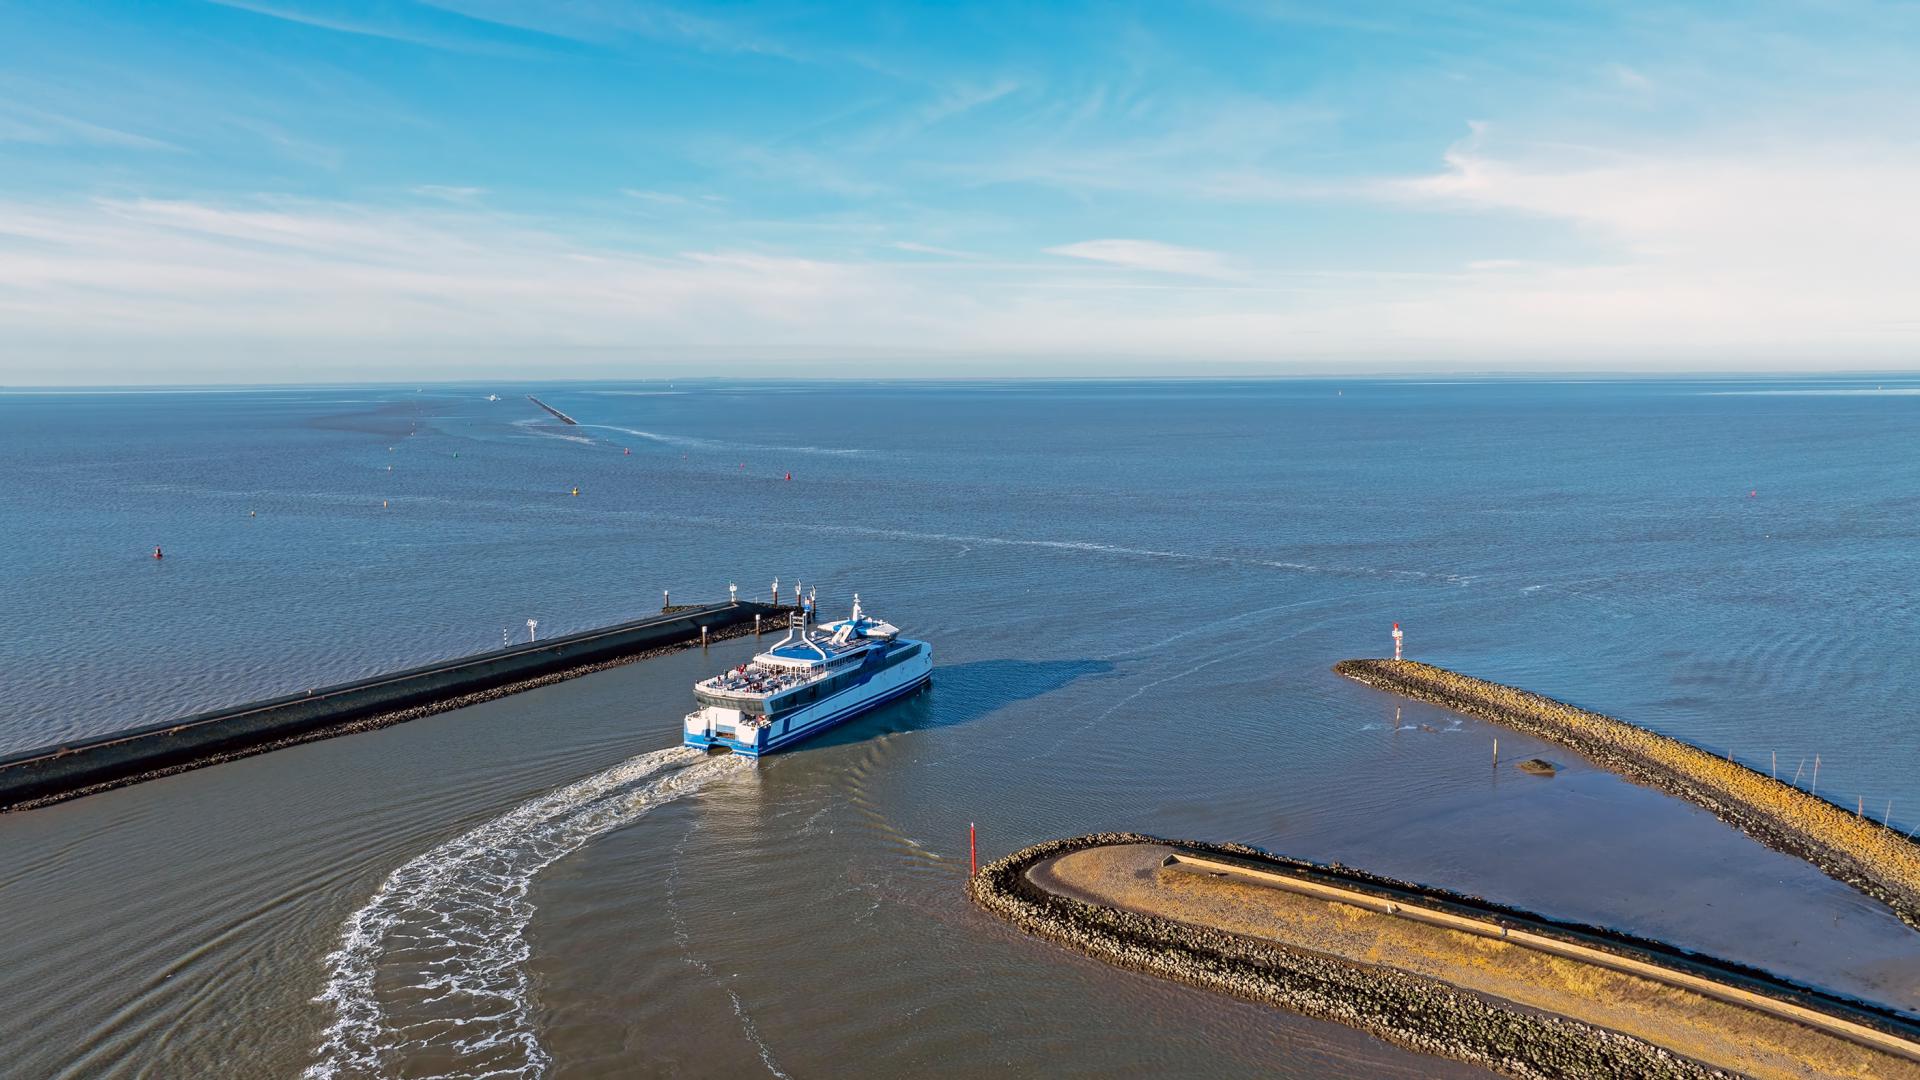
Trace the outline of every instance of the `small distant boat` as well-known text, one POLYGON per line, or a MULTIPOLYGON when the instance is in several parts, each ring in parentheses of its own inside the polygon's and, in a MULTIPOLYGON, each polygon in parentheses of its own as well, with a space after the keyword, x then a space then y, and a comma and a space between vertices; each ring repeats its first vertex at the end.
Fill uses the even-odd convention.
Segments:
POLYGON ((925 642, 902 638, 897 627, 865 616, 856 593, 850 618, 813 629, 802 619, 780 642, 748 663, 694 684, 695 697, 701 708, 684 718, 684 745, 706 748, 722 748, 751 758, 783 749, 845 722, 862 713, 917 691, 931 680, 931 646, 925 642))
POLYGON ((502 399, 496 394, 489 394, 485 400, 489 402, 497 402, 502 399))

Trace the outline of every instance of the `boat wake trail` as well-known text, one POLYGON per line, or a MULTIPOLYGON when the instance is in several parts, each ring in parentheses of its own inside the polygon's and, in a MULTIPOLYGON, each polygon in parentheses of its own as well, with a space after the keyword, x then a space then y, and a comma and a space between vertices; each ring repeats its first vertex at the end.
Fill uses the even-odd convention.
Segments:
POLYGON ((608 424, 594 424, 586 426, 619 432, 663 444, 706 450, 728 450, 767 451, 834 456, 862 455, 869 452, 859 448, 773 444, 711 439, 694 436, 661 433, 608 424))
POLYGON ((315 1000, 331 1003, 337 1013, 304 1077, 311 1079, 392 1075, 404 1061, 410 1074, 452 1077, 529 1077, 542 1075, 552 1063, 532 1026, 525 933, 535 908, 526 895, 540 871, 598 837, 748 764, 742 757, 707 758, 696 749, 676 747, 640 755, 594 776, 542 795, 399 866, 343 926, 340 944, 327 958, 329 981, 315 1000))

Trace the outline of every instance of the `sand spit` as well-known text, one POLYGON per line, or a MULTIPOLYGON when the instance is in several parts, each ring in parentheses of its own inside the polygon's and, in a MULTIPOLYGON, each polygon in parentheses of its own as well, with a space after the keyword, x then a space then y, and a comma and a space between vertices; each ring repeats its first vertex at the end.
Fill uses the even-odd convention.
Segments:
POLYGON ((1519 689, 1470 677, 1416 661, 1342 660, 1332 670, 1348 678, 1559 743, 1628 778, 1694 802, 1773 849, 1805 859, 1829 875, 1888 905, 1905 923, 1920 929, 1920 848, 1897 831, 1783 782, 1691 745, 1617 719, 1519 689))
POLYGON ((1411 1049, 1478 1064, 1518 1077, 1682 1078, 1731 1077, 1920 1077, 1920 1063, 1782 1017, 1648 978, 1529 947, 1524 934, 1583 945, 1628 964, 1671 966, 1680 977, 1723 976, 1730 991, 1788 1011, 1826 1004, 1837 1022, 1882 1033, 1902 1026, 1894 1015, 1631 937, 1562 924, 1474 899, 1351 871, 1272 856, 1241 846, 1172 842, 1135 834, 1100 834, 1039 844, 987 865, 968 884, 973 901, 1024 930, 1120 966, 1356 1027, 1411 1049), (1309 879, 1353 892, 1354 904, 1193 869, 1212 861, 1230 862, 1265 874, 1309 879), (1511 928, 1513 940, 1420 921, 1408 912, 1511 928), (1199 861, 1164 867, 1168 854, 1199 861))

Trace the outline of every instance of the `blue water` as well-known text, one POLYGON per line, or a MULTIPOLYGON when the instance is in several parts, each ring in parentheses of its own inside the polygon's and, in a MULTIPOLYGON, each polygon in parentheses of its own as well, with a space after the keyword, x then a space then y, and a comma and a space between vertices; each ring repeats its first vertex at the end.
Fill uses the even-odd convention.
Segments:
POLYGON ((887 612, 969 625, 1043 658, 1051 643, 1020 638, 1022 622, 1071 606, 1112 621, 1117 640, 1157 638, 1186 621, 1299 597, 1342 628, 1325 660, 1382 651, 1388 622, 1405 623, 1411 655, 1565 696, 1749 760, 1821 754, 1823 788, 1920 816, 1919 735, 1902 698, 1920 552, 1920 401, 1900 383, 1286 381, 924 385, 726 384, 535 388, 583 424, 563 428, 508 386, 0 396, 0 540, 12 613, 0 748, 18 749, 493 646, 535 617, 552 634, 652 611, 666 588, 691 601, 803 579, 840 606, 856 588, 887 612))
POLYGON ((1920 550, 1920 381, 1306 381, 1105 383, 649 383, 0 396, 0 546, 8 626, 0 654, 0 750, 15 750, 494 646, 535 618, 546 636, 685 603, 805 581, 830 615, 852 599, 937 648, 933 691, 742 772, 662 781, 693 679, 750 655, 750 641, 660 659, 394 728, 249 759, 2 820, 0 1042, 35 1046, 35 1074, 199 1073, 245 1060, 255 1072, 355 1075, 355 1053, 386 1053, 391 1075, 539 1074, 542 1053, 565 1075, 818 1075, 1471 1075, 1335 1028, 1123 975, 1009 933, 962 900, 966 821, 980 822, 983 855, 1096 828, 1253 843, 1646 933, 1920 1011, 1920 939, 1878 906, 1692 809, 1525 738, 1357 687, 1326 671, 1339 658, 1387 653, 1398 620, 1411 656, 1563 697, 1802 779, 1844 805, 1920 826, 1920 735, 1903 698, 1920 550), (500 998, 470 1002, 422 990, 408 956, 504 980, 500 998), (1540 752, 1565 766, 1551 781, 1488 768, 1494 737, 1505 760, 1540 752), (641 786, 630 804, 568 802, 623 769, 641 786), (395 953, 352 937, 367 925, 438 938, 395 953), (528 390, 582 422, 567 428, 526 402, 528 390))

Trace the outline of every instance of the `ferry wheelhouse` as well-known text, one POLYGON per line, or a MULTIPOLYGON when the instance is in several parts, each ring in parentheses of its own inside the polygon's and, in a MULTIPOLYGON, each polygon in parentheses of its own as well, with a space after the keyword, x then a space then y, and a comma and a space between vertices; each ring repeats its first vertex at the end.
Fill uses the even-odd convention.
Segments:
POLYGON ((930 644, 900 637, 897 627, 865 616, 856 593, 849 619, 811 628, 803 614, 781 642, 742 665, 695 684, 694 693, 700 708, 685 717, 684 744, 706 748, 724 748, 752 758, 788 747, 880 705, 905 696, 927 684, 932 669, 930 644))

